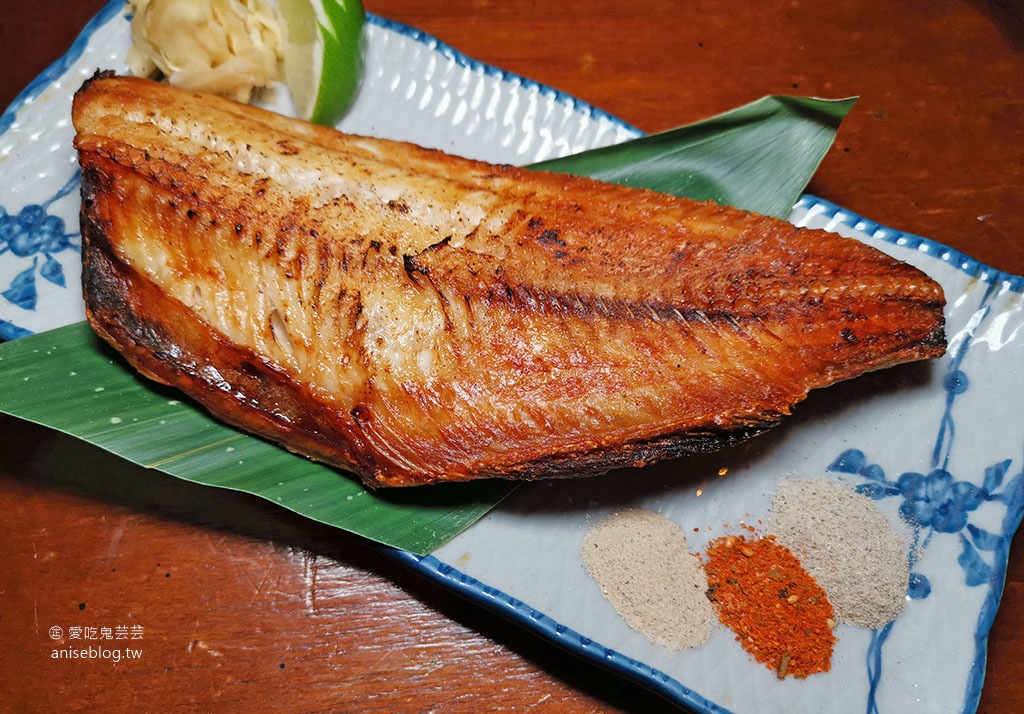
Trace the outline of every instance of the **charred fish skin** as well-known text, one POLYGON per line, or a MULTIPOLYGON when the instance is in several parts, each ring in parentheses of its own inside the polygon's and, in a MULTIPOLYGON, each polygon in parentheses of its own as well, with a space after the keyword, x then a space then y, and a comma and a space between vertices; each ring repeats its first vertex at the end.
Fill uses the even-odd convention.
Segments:
POLYGON ((90 324, 144 374, 184 391, 221 419, 301 453, 354 472, 371 486, 405 486, 491 477, 525 479, 582 476, 730 445, 776 425, 812 390, 873 370, 941 355, 945 349, 942 288, 919 270, 853 240, 724 207, 584 179, 468 160, 409 144, 347 135, 218 98, 178 90, 140 79, 104 75, 87 82, 75 97, 73 117, 82 176, 83 287, 90 324))

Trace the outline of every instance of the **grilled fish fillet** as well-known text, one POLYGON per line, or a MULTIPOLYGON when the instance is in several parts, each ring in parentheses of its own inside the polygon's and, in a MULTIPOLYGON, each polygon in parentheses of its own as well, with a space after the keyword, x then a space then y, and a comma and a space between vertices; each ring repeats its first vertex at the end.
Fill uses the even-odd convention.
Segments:
POLYGON ((724 207, 572 177, 471 161, 408 144, 346 135, 242 105, 141 80, 105 75, 89 80, 75 97, 73 118, 81 167, 84 290, 91 326, 145 375, 181 389, 222 419, 301 453, 356 473, 370 486, 404 486, 489 477, 520 479, 586 475, 729 445, 773 426, 812 390, 889 365, 940 356, 945 348, 942 288, 921 272, 857 241, 724 207))

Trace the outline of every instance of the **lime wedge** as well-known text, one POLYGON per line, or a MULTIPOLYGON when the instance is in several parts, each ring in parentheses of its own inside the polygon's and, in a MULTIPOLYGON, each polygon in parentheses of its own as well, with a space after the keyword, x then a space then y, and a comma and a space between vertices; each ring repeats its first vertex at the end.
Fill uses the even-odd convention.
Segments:
POLYGON ((363 72, 363 52, 362 31, 365 15, 361 0, 278 0, 278 6, 285 25, 284 69, 286 81, 299 117, 315 123, 335 125, 349 108, 356 94, 363 72))

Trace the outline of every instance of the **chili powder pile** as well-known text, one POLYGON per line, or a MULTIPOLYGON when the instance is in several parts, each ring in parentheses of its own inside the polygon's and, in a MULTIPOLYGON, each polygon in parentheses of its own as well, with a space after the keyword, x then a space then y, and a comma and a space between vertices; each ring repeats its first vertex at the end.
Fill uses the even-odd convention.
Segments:
POLYGON ((707 593, 720 622, 734 632, 737 640, 749 654, 775 672, 780 679, 789 676, 803 678, 815 673, 828 671, 835 642, 833 609, 824 591, 788 549, 776 543, 773 535, 763 537, 727 536, 710 541, 705 551, 705 569, 709 586, 707 593))

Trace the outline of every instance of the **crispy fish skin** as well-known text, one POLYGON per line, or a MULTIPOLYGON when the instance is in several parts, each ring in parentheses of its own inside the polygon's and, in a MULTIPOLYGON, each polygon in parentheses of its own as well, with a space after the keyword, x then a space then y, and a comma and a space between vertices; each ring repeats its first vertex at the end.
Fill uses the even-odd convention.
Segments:
POLYGON ((942 289, 922 272, 856 241, 729 208, 579 178, 477 162, 404 143, 345 135, 218 98, 174 89, 145 80, 104 75, 89 80, 75 96, 73 119, 82 173, 83 287, 91 326, 144 374, 185 391, 221 419, 312 457, 354 472, 371 486, 405 486, 488 477, 523 479, 586 475, 728 445, 766 430, 815 389, 876 369, 942 355, 945 349, 942 289))

